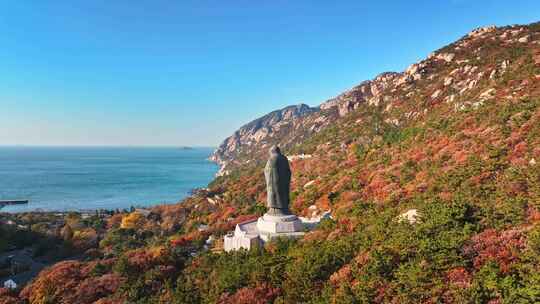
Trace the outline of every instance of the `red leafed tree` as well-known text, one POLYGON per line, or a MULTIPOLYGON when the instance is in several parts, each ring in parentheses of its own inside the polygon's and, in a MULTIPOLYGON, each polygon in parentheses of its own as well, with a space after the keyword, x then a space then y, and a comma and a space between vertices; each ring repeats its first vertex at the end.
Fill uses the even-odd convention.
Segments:
POLYGON ((218 303, 223 304, 261 304, 272 303, 279 294, 279 289, 273 287, 268 284, 262 284, 255 287, 245 287, 240 289, 231 295, 227 293, 223 294, 220 299, 218 303))
POLYGON ((125 302, 125 300, 121 299, 112 299, 104 298, 92 303, 95 304, 124 304, 125 302))
POLYGON ((4 288, 0 288, 0 304, 17 304, 22 303, 16 296, 13 292, 9 290, 4 288))
POLYGON ((517 230, 509 230, 501 232, 492 229, 488 229, 477 235, 472 238, 470 244, 464 247, 464 252, 472 256, 475 268, 478 269, 482 267, 486 262, 493 261, 498 263, 502 272, 507 272, 512 263, 518 260, 519 252, 525 248, 525 242, 523 234, 517 230))
POLYGON ((510 160, 512 164, 519 165, 527 165, 527 160, 523 157, 525 157, 528 149, 527 144, 526 142, 522 141, 521 141, 515 145, 510 154, 510 160))
POLYGON ((352 279, 352 271, 351 266, 350 264, 346 264, 337 271, 330 276, 329 280, 331 284, 335 287, 339 287, 343 282, 350 282, 352 279))
POLYGON ((448 271, 446 276, 448 281, 453 284, 461 288, 466 288, 470 286, 471 282, 471 276, 467 270, 463 267, 458 267, 448 271))
POLYGON ((99 299, 107 296, 115 292, 120 286, 123 282, 125 280, 116 274, 107 274, 100 277, 93 277, 83 280, 79 285, 72 297, 66 297, 65 300, 68 303, 82 303, 80 304, 89 303, 93 303, 99 299))
POLYGON ((33 283, 25 287, 21 293, 21 297, 27 300, 31 303, 43 303, 47 301, 60 301, 63 297, 68 297, 74 294, 81 279, 80 270, 82 263, 75 261, 63 261, 42 272, 33 283))
POLYGON ((110 295, 116 291, 122 282, 122 278, 114 274, 107 274, 100 277, 87 277, 89 274, 85 263, 74 261, 65 261, 59 263, 44 271, 29 285, 24 288, 20 295, 22 299, 26 300, 31 303, 73 303, 88 304, 93 303, 100 298, 104 298, 110 295))

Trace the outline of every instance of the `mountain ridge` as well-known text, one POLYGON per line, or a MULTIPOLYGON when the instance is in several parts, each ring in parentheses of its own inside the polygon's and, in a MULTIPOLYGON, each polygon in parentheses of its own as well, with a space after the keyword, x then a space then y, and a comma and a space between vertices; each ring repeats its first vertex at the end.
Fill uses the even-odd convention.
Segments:
MULTIPOLYGON (((226 138, 209 158, 220 166, 218 177, 227 174, 232 169, 244 163, 246 158, 250 159, 257 158, 263 155, 262 150, 267 150, 271 144, 279 144, 286 148, 292 148, 291 142, 298 141, 319 131, 340 117, 343 117, 355 110, 362 104, 377 105, 382 101, 386 102, 391 98, 383 92, 391 86, 395 93, 396 87, 411 85, 425 77, 434 61, 440 61, 451 64, 457 54, 444 52, 446 46, 435 51, 426 58, 410 65, 402 72, 389 71, 380 73, 372 79, 363 81, 351 88, 323 102, 313 109, 320 109, 301 115, 291 117, 288 121, 291 125, 291 130, 284 137, 273 133, 271 121, 265 124, 265 131, 259 132, 255 137, 255 133, 262 130, 258 128, 245 137, 238 135, 246 132, 246 126, 253 124, 267 116, 294 106, 292 105, 269 113, 243 126, 232 135, 226 138), (257 137, 256 142, 250 139, 257 137), (311 116, 309 120, 304 116, 311 116)), ((498 29, 494 26, 476 28, 454 43, 468 38, 474 39, 498 29)))

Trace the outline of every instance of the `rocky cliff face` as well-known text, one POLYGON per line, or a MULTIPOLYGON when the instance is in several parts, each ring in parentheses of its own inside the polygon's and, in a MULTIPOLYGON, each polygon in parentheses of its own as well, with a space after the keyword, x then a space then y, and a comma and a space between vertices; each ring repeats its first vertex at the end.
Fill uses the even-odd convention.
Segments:
POLYGON ((221 169, 218 175, 222 175, 227 172, 227 168, 240 162, 239 156, 261 150, 264 147, 269 147, 273 144, 280 143, 288 132, 298 128, 298 122, 304 118, 320 111, 320 108, 314 108, 304 104, 300 104, 286 107, 282 109, 274 111, 248 123, 235 132, 232 136, 226 138, 209 159, 221 165, 221 169))
POLYGON ((378 105, 383 97, 382 92, 390 86, 395 85, 396 81, 402 77, 402 73, 390 72, 379 74, 374 80, 365 81, 351 89, 321 104, 320 108, 325 109, 336 108, 340 117, 344 116, 356 109, 363 103, 366 102, 371 105, 378 105))

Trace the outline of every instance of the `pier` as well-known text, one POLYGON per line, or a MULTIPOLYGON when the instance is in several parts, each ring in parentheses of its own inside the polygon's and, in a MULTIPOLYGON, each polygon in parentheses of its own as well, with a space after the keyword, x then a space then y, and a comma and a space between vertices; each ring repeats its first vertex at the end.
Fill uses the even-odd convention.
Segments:
POLYGON ((29 200, 0 200, 0 208, 1 208, 8 205, 15 205, 28 204, 29 200))

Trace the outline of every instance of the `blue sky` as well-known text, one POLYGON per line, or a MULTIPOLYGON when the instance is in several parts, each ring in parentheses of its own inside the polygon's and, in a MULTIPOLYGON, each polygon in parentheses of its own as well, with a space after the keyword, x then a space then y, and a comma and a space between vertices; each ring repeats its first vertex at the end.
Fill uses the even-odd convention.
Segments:
POLYGON ((539 0, 521 1, 440 0, 412 1, 280 1, 205 1, 126 0, 62 1, 0 1, 0 145, 195 145, 214 146, 244 123, 275 109, 300 102, 317 105, 362 81, 385 71, 399 71, 479 26, 529 23, 540 20, 539 0))

